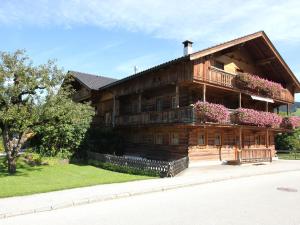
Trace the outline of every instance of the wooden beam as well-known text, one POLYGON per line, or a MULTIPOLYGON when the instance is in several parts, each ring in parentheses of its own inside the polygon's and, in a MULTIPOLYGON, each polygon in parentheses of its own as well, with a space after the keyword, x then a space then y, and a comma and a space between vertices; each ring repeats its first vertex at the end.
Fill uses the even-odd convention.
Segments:
POLYGON ((268 105, 268 102, 266 102, 266 111, 267 113, 269 109, 268 105))
POLYGON ((176 103, 174 104, 176 104, 176 108, 179 108, 180 107, 179 102, 179 87, 177 83, 175 90, 175 99, 176 103))
POLYGON ((239 148, 241 151, 242 147, 242 128, 239 128, 239 148))
POLYGON ((266 130, 266 148, 270 147, 269 146, 269 132, 267 128, 266 130))
POLYGON ((138 112, 140 113, 142 110, 142 104, 141 106, 142 102, 142 96, 143 95, 139 94, 138 99, 138 112))
POLYGON ((240 91, 239 93, 239 108, 243 107, 242 106, 242 96, 240 91))
POLYGON ((273 56, 265 59, 258 60, 254 63, 257 65, 263 65, 268 64, 275 60, 276 58, 277 57, 273 56))

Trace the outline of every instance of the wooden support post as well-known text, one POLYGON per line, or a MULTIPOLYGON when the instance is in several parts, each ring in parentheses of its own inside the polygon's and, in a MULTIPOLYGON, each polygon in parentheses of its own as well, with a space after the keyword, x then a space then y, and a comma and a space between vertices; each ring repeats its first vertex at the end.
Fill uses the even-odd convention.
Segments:
POLYGON ((242 96, 240 91, 239 93, 239 108, 243 107, 242 106, 242 96))
POLYGON ((142 96, 143 95, 139 94, 138 99, 138 112, 141 113, 142 109, 142 96))
POLYGON ((269 132, 267 128, 266 131, 266 148, 269 148, 269 132))
POLYGON ((179 108, 179 87, 180 86, 176 85, 176 90, 175 91, 176 93, 175 98, 176 104, 176 108, 179 108))
POLYGON ((114 93, 113 98, 113 105, 112 120, 112 126, 115 127, 115 122, 116 108, 116 97, 114 93))
POLYGON ((206 102, 206 84, 203 84, 203 102, 206 102))
POLYGON ((291 114, 290 113, 290 104, 287 104, 286 107, 287 107, 286 110, 287 115, 291 114))
POLYGON ((266 111, 267 113, 269 109, 268 105, 268 102, 266 102, 266 111))
POLYGON ((277 113, 278 115, 279 113, 279 106, 276 107, 277 113))
POLYGON ((238 161, 241 162, 242 148, 242 128, 239 128, 239 147, 237 157, 238 155, 238 161))

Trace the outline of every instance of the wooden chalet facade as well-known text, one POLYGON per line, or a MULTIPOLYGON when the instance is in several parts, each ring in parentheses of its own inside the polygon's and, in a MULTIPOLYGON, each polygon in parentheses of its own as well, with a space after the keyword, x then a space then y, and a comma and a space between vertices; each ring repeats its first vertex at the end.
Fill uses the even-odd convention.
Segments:
MULTIPOLYGON (((224 123, 207 123, 199 122, 196 112, 192 105, 199 100, 205 102, 215 103, 223 105, 233 112, 240 107, 278 113, 279 106, 286 105, 289 112, 289 105, 294 102, 294 94, 300 91, 300 84, 296 78, 263 31, 262 31, 193 53, 187 52, 184 56, 130 76, 120 80, 88 75, 76 72, 69 71, 69 74, 75 78, 75 87, 77 91, 74 96, 74 101, 91 101, 96 111, 96 115, 93 121, 93 125, 110 127, 122 134, 126 142, 125 154, 153 159, 169 160, 189 156, 190 160, 239 160, 246 161, 252 158, 265 158, 275 155, 274 134, 288 130, 278 127, 261 127, 237 124, 231 121, 224 123), (236 81, 237 73, 247 73, 256 74, 271 81, 281 84, 284 88, 275 96, 270 97, 256 91, 241 88, 236 81)), ((192 42, 184 42, 186 52, 191 46, 192 42)))

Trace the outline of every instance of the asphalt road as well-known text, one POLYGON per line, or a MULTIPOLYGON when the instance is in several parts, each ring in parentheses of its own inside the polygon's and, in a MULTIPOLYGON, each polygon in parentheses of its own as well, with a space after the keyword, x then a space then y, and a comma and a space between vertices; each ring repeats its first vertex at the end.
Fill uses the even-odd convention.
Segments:
POLYGON ((156 225, 159 224, 166 225, 170 224, 175 225, 225 225, 259 225, 300 225, 300 171, 298 172, 289 172, 230 180, 163 192, 155 193, 91 204, 58 210, 9 218, 0 220, 0 225, 42 225, 46 224, 65 225, 131 225, 138 224, 156 225))

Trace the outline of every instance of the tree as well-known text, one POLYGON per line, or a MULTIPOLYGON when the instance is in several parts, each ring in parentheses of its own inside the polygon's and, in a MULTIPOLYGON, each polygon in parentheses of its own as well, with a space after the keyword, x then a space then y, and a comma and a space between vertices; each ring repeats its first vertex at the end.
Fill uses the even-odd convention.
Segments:
MULTIPOLYGON (((58 98, 57 91, 64 78, 62 70, 57 67, 53 61, 49 61, 44 65, 34 66, 32 62, 23 50, 18 50, 14 53, 0 52, 0 127, 2 131, 3 142, 6 154, 7 154, 8 172, 12 174, 16 172, 16 161, 18 154, 28 139, 32 137, 37 127, 43 124, 52 123, 51 119, 56 119, 56 123, 65 118, 54 116, 62 113, 58 109, 54 110, 50 107, 53 100, 58 98), (46 116, 53 113, 52 117, 46 116)), ((60 102, 57 107, 61 107, 61 110, 69 110, 69 107, 64 107, 67 100, 60 102)), ((59 95, 60 101, 68 97, 68 94, 59 95)))
POLYGON ((291 149, 290 154, 292 154, 294 157, 294 159, 297 159, 297 155, 299 151, 300 147, 300 131, 298 128, 296 131, 295 129, 291 135, 287 137, 287 141, 289 144, 291 148, 289 149, 291 149))
POLYGON ((69 97, 70 93, 62 89, 57 95, 50 97, 42 107, 41 121, 48 121, 35 127, 36 138, 38 144, 37 149, 41 155, 54 156, 59 155, 65 158, 68 158, 76 152, 82 143, 90 126, 91 120, 95 110, 87 104, 76 103, 69 97))

